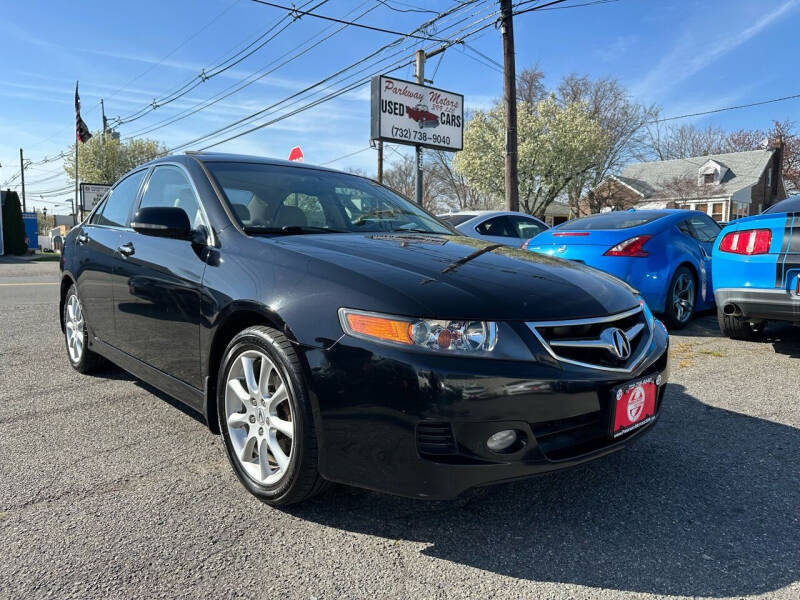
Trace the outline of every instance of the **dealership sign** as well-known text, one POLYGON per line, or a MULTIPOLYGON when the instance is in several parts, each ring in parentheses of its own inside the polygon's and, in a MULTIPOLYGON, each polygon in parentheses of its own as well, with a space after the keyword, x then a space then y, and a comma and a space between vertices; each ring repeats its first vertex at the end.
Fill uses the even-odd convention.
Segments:
POLYGON ((371 102, 371 137, 382 141, 426 147, 451 151, 461 150, 463 146, 463 95, 445 91, 385 76, 377 76, 372 79, 371 102))
POLYGON ((86 183, 80 183, 80 208, 85 211, 91 211, 111 187, 111 185, 86 183))

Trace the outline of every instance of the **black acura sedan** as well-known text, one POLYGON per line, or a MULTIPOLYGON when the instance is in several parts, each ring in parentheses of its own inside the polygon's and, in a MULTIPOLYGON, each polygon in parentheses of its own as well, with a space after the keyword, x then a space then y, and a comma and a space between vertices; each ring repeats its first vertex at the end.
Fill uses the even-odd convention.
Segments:
POLYGON ((204 415, 212 432, 221 434, 233 469, 246 489, 269 504, 282 505, 303 501, 333 481, 418 498, 451 498, 469 488, 566 468, 619 450, 651 427, 659 415, 668 373, 668 334, 634 290, 617 279, 583 265, 465 237, 415 205, 370 179, 323 168, 243 156, 192 153, 162 158, 129 172, 67 237, 61 261, 61 320, 69 362, 81 373, 91 372, 107 359, 204 415))

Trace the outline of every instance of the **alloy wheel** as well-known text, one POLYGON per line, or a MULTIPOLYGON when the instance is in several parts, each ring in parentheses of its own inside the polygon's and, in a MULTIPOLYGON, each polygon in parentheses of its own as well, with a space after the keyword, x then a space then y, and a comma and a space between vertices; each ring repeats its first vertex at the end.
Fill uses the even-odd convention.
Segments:
POLYGON ((83 354, 84 344, 84 319, 81 304, 77 296, 73 294, 68 300, 67 304, 65 326, 65 333, 67 341, 68 352, 73 363, 79 363, 83 354))
POLYGON ((290 391, 282 375, 271 359, 262 352, 255 350, 247 350, 237 357, 228 372, 225 391, 225 416, 232 447, 237 460, 246 474, 259 485, 275 485, 286 475, 290 462, 294 445, 295 430, 290 391))
POLYGON ((673 306, 676 320, 684 324, 691 317, 694 308, 695 292, 695 286, 693 278, 687 273, 681 273, 676 280, 673 290, 673 306))

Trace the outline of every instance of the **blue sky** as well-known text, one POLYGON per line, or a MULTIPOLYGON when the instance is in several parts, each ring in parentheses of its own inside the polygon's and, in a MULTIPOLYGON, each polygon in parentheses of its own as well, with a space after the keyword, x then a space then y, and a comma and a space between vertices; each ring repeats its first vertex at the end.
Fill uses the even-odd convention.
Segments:
MULTIPOLYGON (((19 147, 34 162, 61 152, 74 140, 73 92, 75 79, 79 79, 84 118, 92 130, 100 129, 99 99, 104 97, 107 117, 130 115, 196 77, 204 69, 244 47, 285 16, 285 11, 244 0, 140 0, 135 3, 112 0, 87 0, 75 2, 6 2, 3 9, 4 48, 0 59, 0 184, 19 170, 19 147)), ((538 63, 552 86, 567 73, 618 77, 638 101, 661 104, 665 117, 800 93, 796 79, 800 0, 620 0, 614 3, 564 10, 542 11, 516 17, 517 69, 538 63)), ((323 43, 238 92, 193 115, 145 135, 173 147, 239 119, 303 89, 394 39, 392 35, 347 27, 323 43)), ((309 163, 325 163, 354 152, 329 166, 375 171, 375 152, 368 149, 369 125, 368 86, 362 86, 338 98, 220 146, 216 150, 285 157, 292 146, 301 145, 309 163)), ((338 31, 338 25, 304 16, 239 64, 201 84, 181 98, 118 128, 123 137, 151 128, 286 59, 306 42, 338 31)), ((454 47, 428 63, 426 73, 438 87, 464 93, 467 107, 488 108, 502 93, 501 72, 478 52, 502 62, 500 34, 492 26, 469 40, 470 48, 454 47)), ((349 19, 371 8, 359 22, 407 32, 434 15, 394 10, 374 0, 328 0, 316 12, 349 19)), ((772 119, 798 119, 800 99, 688 120, 702 126, 711 124, 729 129, 767 127, 772 119)), ((65 205, 44 204, 38 196, 67 186, 59 161, 26 169, 28 205, 67 213, 65 205)), ((493 11, 497 1, 482 0, 444 21, 430 35, 444 38, 493 11)), ((456 5, 457 0, 385 0, 394 9, 444 10, 456 5)), ((391 50, 399 61, 427 43, 409 39, 391 50)), ((252 121, 255 125, 298 106, 303 102, 252 121)), ((68 198, 69 193, 45 196, 50 203, 68 198)), ((394 71, 395 76, 412 78, 410 67, 394 71)))

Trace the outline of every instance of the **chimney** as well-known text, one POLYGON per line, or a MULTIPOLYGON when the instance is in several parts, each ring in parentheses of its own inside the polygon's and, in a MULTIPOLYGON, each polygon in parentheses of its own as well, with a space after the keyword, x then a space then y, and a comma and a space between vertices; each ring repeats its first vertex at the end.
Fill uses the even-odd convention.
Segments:
POLYGON ((772 173, 772 184, 770 192, 770 198, 767 200, 770 204, 775 201, 779 187, 778 188, 779 179, 782 175, 785 145, 782 134, 780 132, 777 137, 773 142, 770 148, 773 150, 772 173))

